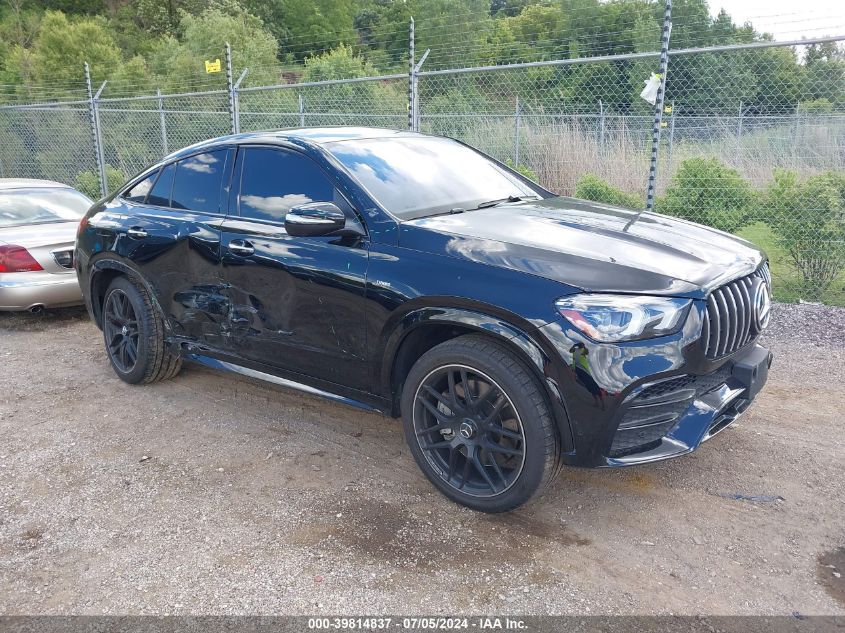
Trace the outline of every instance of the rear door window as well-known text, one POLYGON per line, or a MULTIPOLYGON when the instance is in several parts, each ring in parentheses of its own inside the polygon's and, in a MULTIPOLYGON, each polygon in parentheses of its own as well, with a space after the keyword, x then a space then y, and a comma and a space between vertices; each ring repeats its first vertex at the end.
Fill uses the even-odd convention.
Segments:
POLYGON ((170 164, 163 168, 160 176, 151 190, 147 200, 147 204, 157 206, 161 206, 166 207, 170 205, 170 197, 173 184, 173 178, 175 170, 175 164, 170 164))
POLYGON ((220 212, 221 191, 226 170, 227 149, 222 149, 192 156, 178 162, 176 166, 170 204, 172 208, 212 213, 220 212))
POLYGON ((145 178, 134 185, 124 196, 125 200, 143 204, 146 200, 147 196, 152 188, 160 170, 156 170, 145 178))

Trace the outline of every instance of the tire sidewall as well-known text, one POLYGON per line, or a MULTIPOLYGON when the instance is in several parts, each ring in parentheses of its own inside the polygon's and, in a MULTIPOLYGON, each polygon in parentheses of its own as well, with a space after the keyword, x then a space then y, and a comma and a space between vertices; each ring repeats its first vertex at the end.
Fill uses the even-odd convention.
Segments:
MULTIPOLYGON (((483 512, 500 512, 511 509, 525 502, 534 495, 544 480, 548 459, 555 459, 554 455, 548 455, 547 436, 540 418, 549 411, 539 411, 515 376, 487 354, 468 345, 460 349, 460 355, 442 346, 435 347, 420 358, 410 371, 404 385, 401 400, 402 419, 405 436, 410 450, 424 474, 446 496, 459 503, 483 512), (476 497, 457 490, 444 481, 431 465, 419 445, 413 423, 414 401, 420 382, 431 372, 445 365, 464 365, 478 370, 493 379, 505 392, 519 415, 525 439, 525 459, 521 473, 512 486, 500 494, 488 497, 476 497)), ((533 379, 532 375, 523 367, 524 371, 533 379)))
MULTIPOLYGON (((150 351, 150 340, 152 333, 151 317, 145 301, 135 284, 125 277, 117 277, 110 285, 106 293, 103 306, 107 306, 110 296, 117 291, 121 291, 128 297, 137 318, 139 332, 138 343, 138 352, 136 362, 131 371, 123 372, 114 362, 108 348, 109 342, 107 338, 105 326, 103 330, 103 335, 107 356, 113 369, 120 379, 132 385, 143 381, 150 361, 149 357, 150 351)), ((105 320, 105 311, 102 316, 105 320)))

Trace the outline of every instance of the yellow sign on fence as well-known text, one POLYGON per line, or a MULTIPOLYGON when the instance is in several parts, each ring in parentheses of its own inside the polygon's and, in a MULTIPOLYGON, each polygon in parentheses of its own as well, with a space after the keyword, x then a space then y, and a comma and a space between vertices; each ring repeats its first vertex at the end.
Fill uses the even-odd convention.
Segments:
POLYGON ((221 72, 221 60, 218 58, 213 61, 205 60, 205 68, 207 73, 214 73, 221 72))

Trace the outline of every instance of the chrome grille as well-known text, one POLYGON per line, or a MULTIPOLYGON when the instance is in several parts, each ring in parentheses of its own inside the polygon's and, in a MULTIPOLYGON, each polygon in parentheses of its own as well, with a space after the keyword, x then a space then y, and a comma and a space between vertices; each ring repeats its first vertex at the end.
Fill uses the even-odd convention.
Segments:
POLYGON ((754 310, 751 289, 755 278, 762 278, 771 289, 771 279, 768 264, 765 264, 753 273, 724 285, 713 291, 707 300, 706 313, 702 334, 702 342, 708 358, 715 359, 732 353, 746 345, 756 336, 753 326, 754 310))

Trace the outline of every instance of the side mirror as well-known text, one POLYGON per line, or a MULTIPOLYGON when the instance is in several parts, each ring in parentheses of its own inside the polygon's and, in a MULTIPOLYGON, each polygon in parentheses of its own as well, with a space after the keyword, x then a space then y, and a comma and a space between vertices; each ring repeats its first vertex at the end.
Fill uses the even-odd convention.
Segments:
POLYGON ((346 225, 346 216, 338 206, 330 202, 313 202, 296 206, 290 209, 285 216, 285 230, 289 235, 299 237, 312 237, 329 235, 341 231, 346 225))

